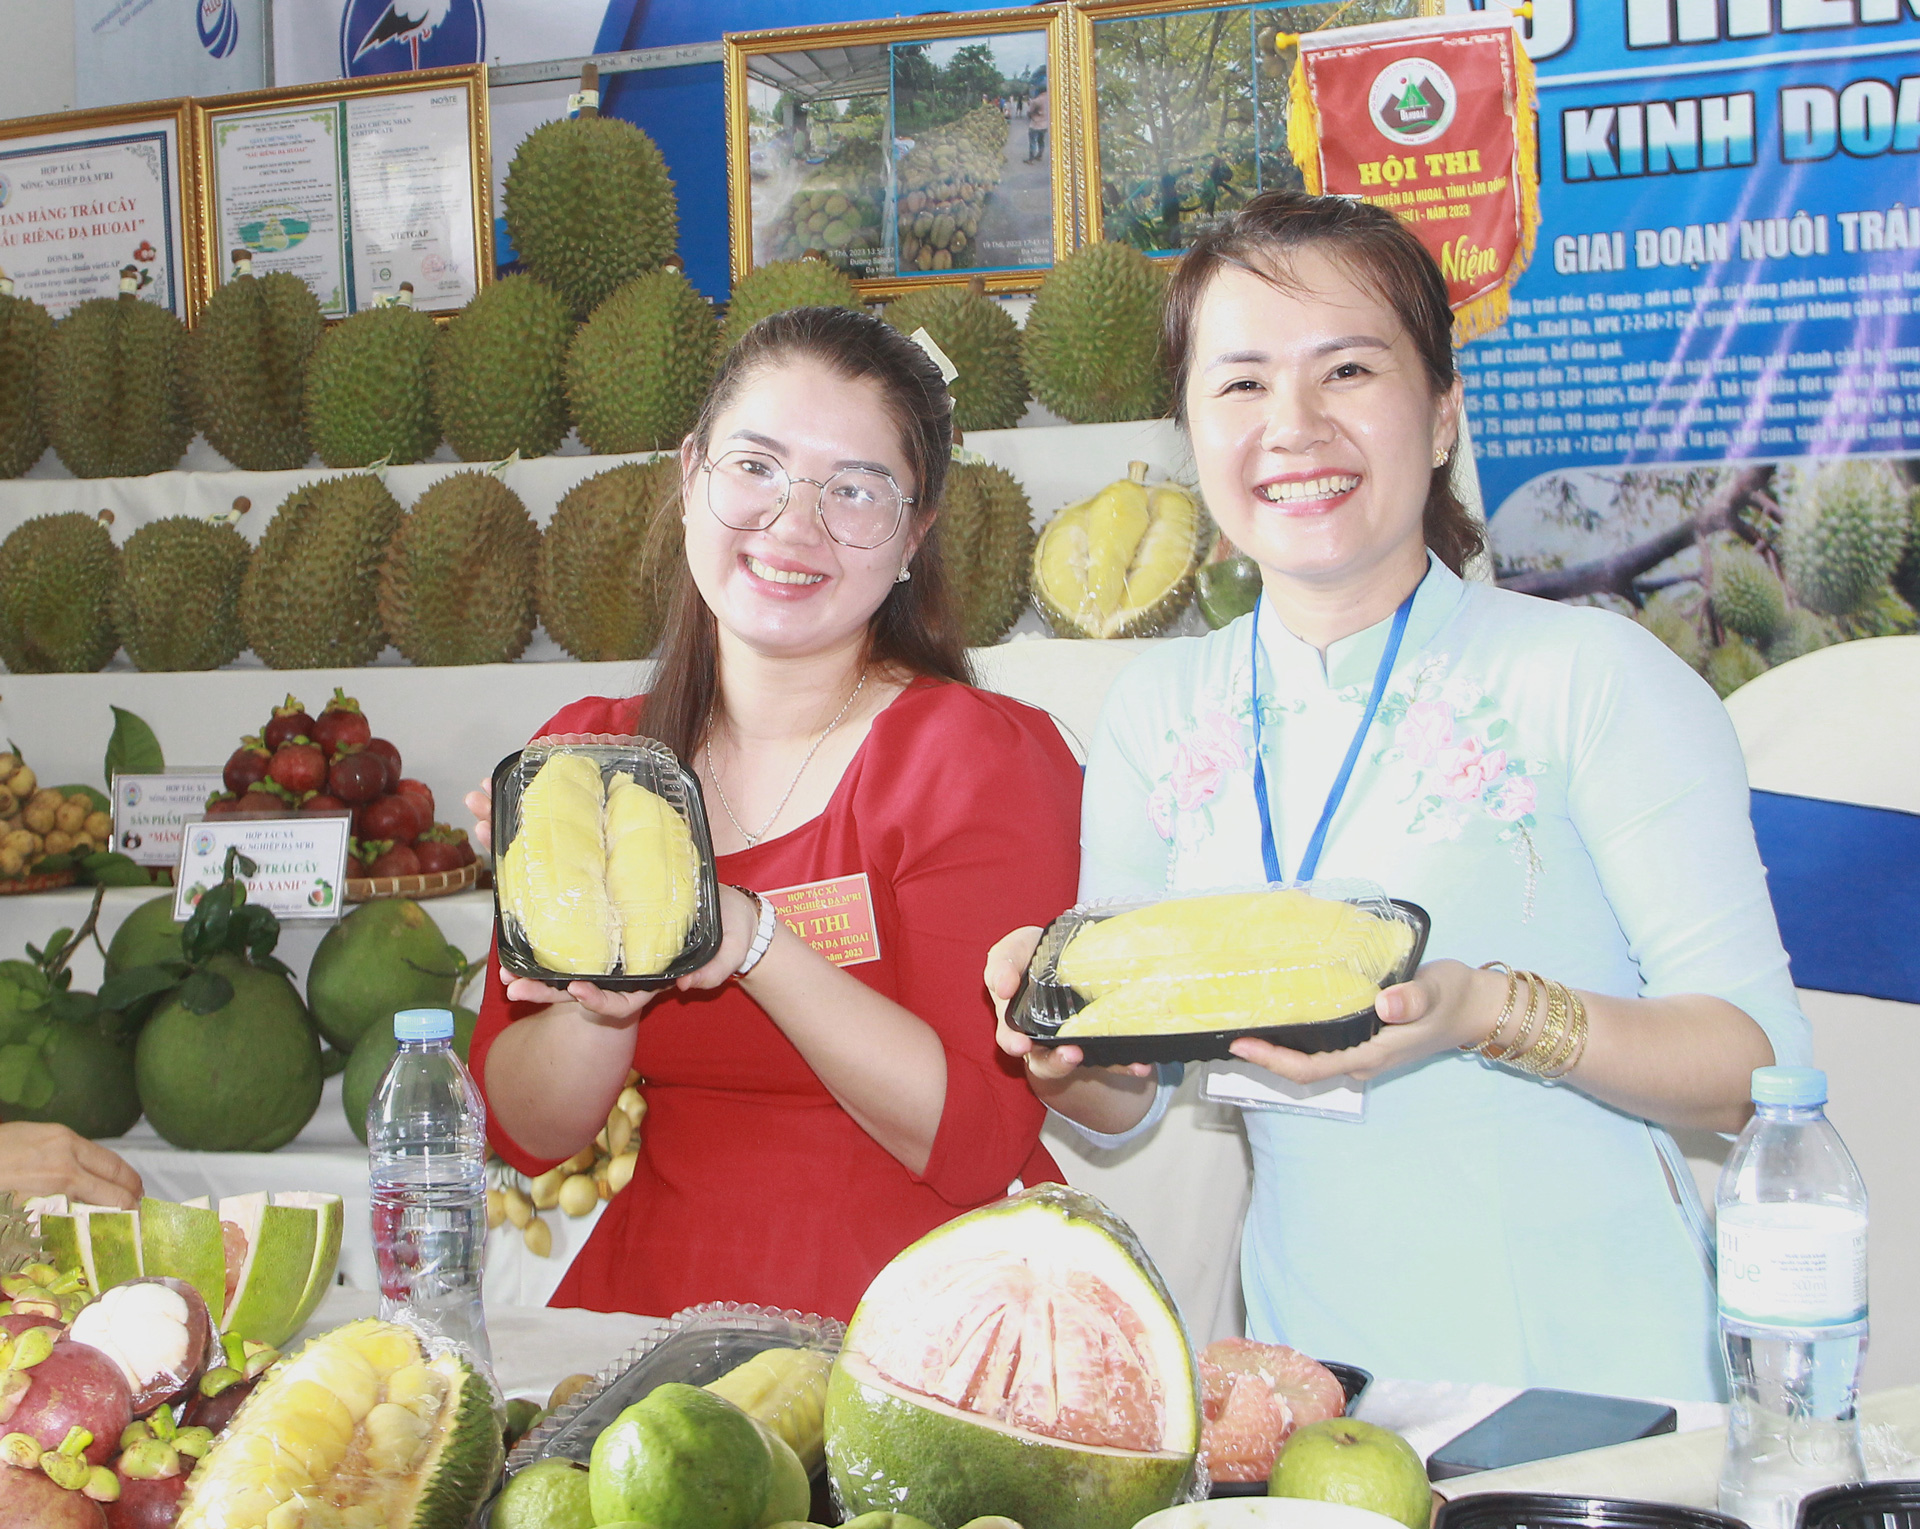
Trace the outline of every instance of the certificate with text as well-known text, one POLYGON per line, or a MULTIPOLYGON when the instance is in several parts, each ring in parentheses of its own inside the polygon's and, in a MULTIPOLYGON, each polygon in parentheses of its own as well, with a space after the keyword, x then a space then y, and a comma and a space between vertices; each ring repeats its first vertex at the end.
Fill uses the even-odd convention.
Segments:
POLYGON ((208 188, 217 243, 210 255, 226 278, 234 249, 250 250, 254 275, 282 272, 301 277, 314 292, 326 317, 342 318, 354 311, 347 206, 347 177, 342 108, 337 103, 219 119, 213 125, 208 188))
POLYGON ((462 307, 476 292, 473 183, 470 171, 469 104, 464 87, 358 99, 345 103, 350 178, 355 282, 360 290, 391 296, 403 281, 413 284, 415 308, 441 312, 462 307))

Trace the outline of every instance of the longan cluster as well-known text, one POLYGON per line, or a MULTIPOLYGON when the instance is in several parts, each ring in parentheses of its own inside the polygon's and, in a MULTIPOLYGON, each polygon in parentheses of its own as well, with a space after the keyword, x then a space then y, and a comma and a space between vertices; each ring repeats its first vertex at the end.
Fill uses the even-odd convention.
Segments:
POLYGON ((112 819, 109 813, 97 809, 92 798, 81 791, 66 795, 53 788, 39 788, 35 773, 13 752, 0 753, 0 878, 13 879, 25 876, 42 858, 63 854, 87 854, 112 847, 112 819))

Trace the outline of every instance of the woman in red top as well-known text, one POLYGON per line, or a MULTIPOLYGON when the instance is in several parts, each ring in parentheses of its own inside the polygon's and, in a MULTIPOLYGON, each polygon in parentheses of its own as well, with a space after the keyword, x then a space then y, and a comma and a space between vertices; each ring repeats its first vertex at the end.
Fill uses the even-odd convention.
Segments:
POLYGON ((496 1150, 525 1173, 540 1173, 580 1149, 601 1127, 632 1066, 648 1104, 636 1170, 564 1277, 552 1303, 662 1315, 705 1300, 735 1300, 848 1317, 868 1282, 895 1253, 933 1227, 1022 1183, 1059 1178, 1037 1136, 1044 1111, 994 1040, 994 1015, 979 975, 987 947, 1010 922, 1043 922, 1074 900, 1080 771, 1046 714, 973 687, 939 554, 936 515, 950 453, 950 401, 937 370, 913 343, 864 313, 803 308, 762 321, 729 354, 682 454, 685 564, 652 692, 641 698, 583 700, 558 713, 543 733, 644 732, 667 743, 700 774, 719 860, 724 941, 711 964, 660 995, 611 993, 577 981, 563 991, 491 971, 471 1052, 496 1150))

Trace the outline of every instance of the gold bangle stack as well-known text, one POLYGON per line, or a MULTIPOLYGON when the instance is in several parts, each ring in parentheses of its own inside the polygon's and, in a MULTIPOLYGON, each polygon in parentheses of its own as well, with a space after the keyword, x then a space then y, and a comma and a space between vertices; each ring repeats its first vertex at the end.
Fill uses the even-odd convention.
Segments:
POLYGON ((1571 988, 1531 972, 1517 970, 1499 962, 1488 962, 1480 969, 1505 972, 1507 979, 1506 997, 1492 1031, 1479 1043, 1460 1048, 1551 1081, 1565 1077, 1575 1069, 1584 1055, 1589 1035, 1589 1020, 1583 1001, 1571 988), (1516 1001, 1523 984, 1526 992, 1526 1006, 1520 1010, 1512 1039, 1502 1039, 1510 1019, 1516 1016, 1516 1001))

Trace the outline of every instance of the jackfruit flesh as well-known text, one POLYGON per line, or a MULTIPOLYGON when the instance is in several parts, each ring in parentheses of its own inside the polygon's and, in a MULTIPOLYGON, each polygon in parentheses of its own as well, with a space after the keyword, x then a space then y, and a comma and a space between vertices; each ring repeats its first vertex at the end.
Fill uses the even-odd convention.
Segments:
POLYGON ((1131 463, 1128 477, 1110 484, 1089 499, 1063 509, 1041 534, 1033 558, 1034 592, 1051 625, 1064 635, 1106 638, 1153 635, 1174 621, 1184 605, 1205 540, 1200 507, 1192 496, 1174 484, 1146 485, 1146 463, 1131 463))
POLYGON ((519 828, 502 857, 502 910, 516 922, 537 959, 551 971, 602 975, 613 970, 616 953, 607 894, 602 782, 598 763, 586 754, 558 752, 544 762, 519 798, 519 828))
POLYGON ((364 1319, 318 1337, 267 1375, 190 1478, 178 1518, 179 1529, 356 1529, 360 1526, 412 1525, 420 1529, 453 1529, 466 1523, 500 1469, 501 1445, 489 1386, 458 1356, 426 1357, 412 1333, 393 1324, 364 1319))
POLYGON ((667 801, 623 771, 612 776, 606 803, 607 892, 620 930, 622 967, 628 974, 660 972, 680 954, 693 923, 697 904, 695 847, 685 818, 667 801))
POLYGON ((1197 1031, 1323 1021, 1365 1010, 1408 956, 1414 932, 1402 919, 1379 917, 1361 905, 1285 890, 1171 899, 1089 924, 1073 935, 1055 962, 1055 977, 1091 1001, 1061 1027, 1060 1035, 1197 1031))

